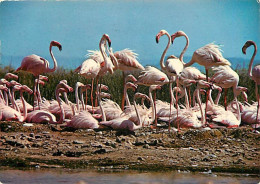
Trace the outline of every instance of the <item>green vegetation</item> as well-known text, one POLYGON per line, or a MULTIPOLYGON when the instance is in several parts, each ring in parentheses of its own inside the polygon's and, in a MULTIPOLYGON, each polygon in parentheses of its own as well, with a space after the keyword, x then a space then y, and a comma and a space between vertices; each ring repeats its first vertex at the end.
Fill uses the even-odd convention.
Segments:
MULTIPOLYGON (((60 80, 66 79, 69 85, 74 88, 77 81, 79 81, 85 84, 91 84, 91 80, 89 78, 88 80, 80 76, 72 70, 67 70, 60 68, 53 73, 46 74, 50 80, 44 84, 46 85, 40 87, 41 95, 47 99, 54 99, 55 97, 54 91, 56 86, 60 80)), ((121 71, 115 71, 113 75, 109 74, 102 78, 101 83, 106 84, 109 88, 109 92, 111 95, 111 99, 115 101, 119 104, 121 104, 121 98, 123 90, 123 80, 121 71)), ((255 100, 255 86, 254 81, 249 78, 247 74, 247 70, 243 69, 239 69, 241 70, 236 70, 240 77, 239 85, 243 86, 248 88, 248 100, 250 103, 255 100)), ((18 75, 19 77, 18 82, 26 85, 33 89, 34 79, 33 75, 29 73, 23 72, 19 72, 18 75)), ((170 102, 169 85, 164 85, 160 91, 157 91, 156 97, 161 100, 165 101, 170 102)), ((14 72, 15 69, 9 66, 5 67, 0 67, 0 78, 3 78, 7 72, 14 72)), ((137 91, 143 93, 148 94, 148 87, 144 86, 138 86, 137 91)), ((24 94, 25 98, 28 102, 32 104, 33 99, 33 95, 24 94)), ((233 94, 231 88, 228 91, 228 98, 227 96, 228 101, 234 100, 233 94)), ((75 102, 75 93, 68 94, 68 96, 70 101, 75 102)), ((131 100, 132 99, 134 92, 130 90, 128 92, 131 100)), ((216 96, 218 91, 214 90, 212 94, 214 99, 216 96)), ((191 88, 191 93, 194 91, 195 87, 194 84, 191 88)), ((139 73, 135 71, 134 76, 138 77, 139 73)), ((223 98, 222 96, 219 103, 223 104, 223 98)), ((239 100, 243 100, 241 96, 239 96, 239 100)), ((206 96, 202 95, 204 101, 206 96)), ((90 98, 88 98, 88 102, 90 105, 90 98)), ((181 103, 183 103, 184 99, 181 99, 181 103)), ((90 92, 87 93, 90 95, 90 92)), ((95 84, 94 87, 95 90, 95 84)))

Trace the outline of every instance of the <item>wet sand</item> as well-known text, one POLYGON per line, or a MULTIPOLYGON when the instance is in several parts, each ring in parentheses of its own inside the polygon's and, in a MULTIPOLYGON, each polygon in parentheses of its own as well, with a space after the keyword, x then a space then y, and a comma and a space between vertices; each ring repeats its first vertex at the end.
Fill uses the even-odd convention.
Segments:
POLYGON ((32 127, 23 127, 21 123, 15 122, 0 122, 0 166, 3 168, 7 167, 16 168, 67 168, 107 170, 131 170, 154 171, 180 170, 183 171, 217 172, 248 173, 260 174, 260 133, 254 133, 250 127, 244 127, 232 129, 221 129, 201 130, 183 129, 178 132, 169 132, 165 129, 154 130, 149 128, 142 128, 134 133, 110 130, 76 130, 44 124, 36 124, 32 127))

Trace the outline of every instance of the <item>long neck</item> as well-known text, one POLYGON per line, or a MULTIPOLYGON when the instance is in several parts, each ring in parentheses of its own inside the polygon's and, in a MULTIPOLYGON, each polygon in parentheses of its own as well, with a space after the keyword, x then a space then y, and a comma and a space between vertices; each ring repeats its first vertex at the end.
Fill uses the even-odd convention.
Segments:
POLYGON ((185 64, 183 60, 184 53, 185 53, 189 45, 189 39, 187 35, 185 33, 184 36, 186 39, 186 44, 183 50, 180 55, 180 57, 179 57, 183 64, 185 64))
POLYGON ((155 119, 156 114, 155 109, 155 107, 152 95, 152 91, 153 90, 149 89, 149 95, 150 101, 150 105, 152 109, 152 114, 151 123, 153 123, 155 119))
POLYGON ((162 70, 166 70, 165 64, 164 63, 164 59, 166 55, 166 53, 169 48, 171 43, 171 39, 170 35, 166 32, 166 34, 168 38, 168 43, 161 57, 160 61, 160 65, 162 69, 162 70))
POLYGON ((251 58, 248 70, 248 74, 251 78, 252 76, 252 67, 255 56, 257 51, 257 47, 255 43, 253 43, 254 47, 254 52, 251 58))
POLYGON ((27 116, 27 107, 25 103, 25 101, 23 96, 23 92, 21 89, 20 94, 21 99, 23 106, 23 120, 26 120, 27 116))
POLYGON ((141 120, 140 115, 137 109, 137 106, 135 100, 134 101, 134 106, 137 116, 138 122, 136 124, 137 126, 141 125, 141 120))
POLYGON ((78 112, 80 110, 79 103, 78 90, 79 86, 77 85, 76 84, 75 91, 75 96, 77 108, 78 112))
POLYGON ((98 96, 98 101, 100 108, 102 116, 102 121, 106 121, 106 116, 101 102, 99 90, 99 86, 98 89, 98 93, 97 98, 98 96))
MULTIPOLYGON (((82 104, 82 109, 85 110, 85 106, 83 94, 83 91, 81 89, 80 94, 80 100, 82 104)), ((86 92, 87 94, 87 91, 86 92)))
POLYGON ((61 98, 60 100, 59 94, 60 90, 58 89, 57 88, 55 94, 56 98, 56 101, 57 99, 60 109, 60 118, 58 122, 56 123, 60 124, 63 123, 63 122, 65 118, 65 114, 64 109, 61 103, 61 98))
POLYGON ((172 88, 173 82, 170 82, 170 86, 169 84, 170 89, 169 87, 171 98, 171 102, 174 104, 176 104, 176 100, 174 96, 173 89, 172 88))
POLYGON ((238 103, 236 90, 237 89, 233 88, 234 98, 236 103, 236 107, 237 109, 236 110, 237 114, 237 118, 240 123, 241 121, 241 115, 239 105, 238 103))
POLYGON ((108 64, 107 59, 108 57, 105 50, 106 46, 105 48, 106 43, 105 45, 106 41, 107 40, 104 40, 103 36, 101 40, 100 39, 99 48, 101 53, 103 57, 105 63, 105 67, 107 67, 107 62, 108 64))
POLYGON ((51 46, 50 44, 49 51, 54 63, 54 65, 52 69, 50 68, 49 67, 47 72, 49 73, 50 72, 54 72, 57 68, 57 62, 53 54, 52 49, 52 45, 51 46))
POLYGON ((20 112, 20 110, 15 100, 14 90, 13 88, 12 93, 11 98, 12 96, 11 100, 12 98, 12 103, 14 107, 15 110, 19 112, 20 112))
POLYGON ((40 90, 40 89, 39 85, 40 87, 39 80, 38 78, 37 88, 38 94, 38 100, 41 104, 42 100, 40 90))
POLYGON ((214 104, 212 97, 212 89, 209 89, 209 100, 211 104, 214 104))
MULTIPOLYGON (((5 90, 4 93, 4 97, 5 103, 8 107, 8 93, 9 91, 10 92, 9 88, 8 88, 8 92, 6 92, 5 90)), ((6 84, 3 85, 6 86, 6 84)))
POLYGON ((198 102, 200 108, 201 114, 201 120, 202 124, 205 124, 206 121, 205 118, 202 107, 201 103, 200 94, 199 95, 200 91, 199 93, 200 89, 201 88, 197 88, 196 91, 197 102, 198 102))
POLYGON ((185 100, 186 108, 189 109, 190 109, 190 106, 188 97, 187 93, 186 86, 183 86, 184 90, 185 100))
POLYGON ((131 104, 130 103, 129 98, 127 92, 127 87, 125 85, 124 89, 124 92, 126 104, 129 108, 131 104))
POLYGON ((215 100, 215 104, 218 105, 221 95, 221 91, 219 89, 218 94, 215 100))

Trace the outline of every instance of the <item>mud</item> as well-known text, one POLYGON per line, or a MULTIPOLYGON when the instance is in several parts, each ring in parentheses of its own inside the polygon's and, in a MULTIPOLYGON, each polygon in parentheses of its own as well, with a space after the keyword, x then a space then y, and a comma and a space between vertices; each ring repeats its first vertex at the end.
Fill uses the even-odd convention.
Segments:
POLYGON ((260 174, 260 134, 255 132, 249 127, 244 127, 232 129, 221 129, 201 130, 183 129, 178 132, 173 132, 169 133, 166 129, 158 129, 144 128, 134 132, 126 132, 110 130, 76 130, 45 124, 36 124, 32 127, 24 127, 21 123, 13 122, 0 122, 0 166, 3 168, 7 167, 18 168, 84 168, 103 170, 138 170, 157 171, 178 170, 201 171, 249 173, 260 174))

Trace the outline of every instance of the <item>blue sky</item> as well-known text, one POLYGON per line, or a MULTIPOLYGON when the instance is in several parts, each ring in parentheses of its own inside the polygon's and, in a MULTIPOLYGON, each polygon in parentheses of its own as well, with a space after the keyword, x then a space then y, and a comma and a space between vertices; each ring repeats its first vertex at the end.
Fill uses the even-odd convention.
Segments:
MULTIPOLYGON (((244 56, 241 51, 242 47, 247 40, 254 40, 258 45, 260 42, 259 31, 259 5, 256 0, 155 0, 133 1, 116 0, 100 1, 92 0, 88 1, 23 1, 19 2, 13 1, 5 1, 0 3, 0 37, 1 43, 2 65, 7 65, 11 63, 14 67, 18 67, 23 57, 32 54, 36 54, 48 59, 52 64, 48 49, 51 40, 57 40, 63 45, 63 51, 53 50, 58 61, 58 65, 67 68, 74 68, 81 64, 87 51, 97 49, 101 37, 105 32, 111 37, 112 45, 114 51, 129 48, 139 54, 139 61, 144 65, 158 65, 162 53, 168 41, 166 37, 162 37, 157 45, 155 41, 155 36, 161 29, 165 29, 171 34, 179 30, 183 30, 190 38, 190 46, 185 55, 187 60, 195 50, 213 41, 217 44, 223 45, 222 49, 224 57, 229 58, 239 58, 237 62, 249 62, 253 49, 248 49, 248 55, 244 56)), ((169 50, 168 55, 173 54, 178 56, 185 44, 185 38, 178 38, 169 50)), ((260 57, 258 53, 256 58, 259 62, 260 57)))

